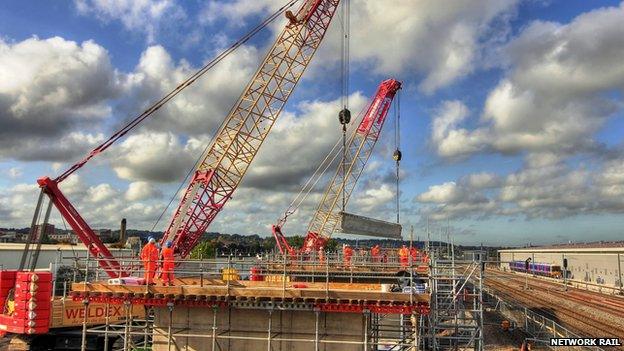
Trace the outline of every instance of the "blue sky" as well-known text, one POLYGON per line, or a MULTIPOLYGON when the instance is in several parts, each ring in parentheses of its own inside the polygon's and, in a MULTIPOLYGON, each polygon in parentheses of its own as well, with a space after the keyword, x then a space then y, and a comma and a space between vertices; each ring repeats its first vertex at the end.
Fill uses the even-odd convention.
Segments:
MULTIPOLYGON (((624 209, 624 162, 621 145, 624 74, 624 5, 617 1, 460 1, 352 0, 351 74, 350 99, 354 112, 362 108, 381 81, 391 76, 404 82, 401 94, 402 175, 401 186, 402 222, 422 237, 427 221, 435 234, 449 226, 457 243, 506 245, 619 239, 624 209)), ((159 97, 286 1, 282 0, 181 1, 171 0, 133 1, 77 0, 73 1, 5 1, 0 11, 0 226, 27 226, 37 193, 35 181, 40 175, 57 175, 113 132, 119 125, 159 97)), ((167 108, 64 183, 62 188, 94 227, 115 227, 123 215, 131 227, 151 229, 186 173, 251 76, 284 21, 280 18, 167 108)), ((270 235, 268 226, 277 219, 340 134, 336 115, 340 107, 339 22, 336 18, 323 44, 232 201, 209 230, 270 235)), ((394 116, 390 116, 381 140, 348 210, 386 220, 395 218, 392 151, 394 116)), ((303 233, 322 189, 317 189, 285 228, 288 234, 303 233)), ((161 230, 169 218, 168 211, 156 227, 161 230)), ((64 226, 57 215, 54 219, 59 227, 64 226)))

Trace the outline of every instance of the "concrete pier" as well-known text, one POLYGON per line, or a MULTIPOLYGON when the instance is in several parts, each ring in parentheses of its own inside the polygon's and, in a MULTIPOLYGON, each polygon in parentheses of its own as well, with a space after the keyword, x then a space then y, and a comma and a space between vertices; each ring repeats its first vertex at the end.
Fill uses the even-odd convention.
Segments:
POLYGON ((167 307, 155 308, 153 351, 183 350, 204 351, 223 350, 243 350, 247 351, 264 350, 280 350, 284 351, 315 350, 329 351, 334 350, 365 350, 364 344, 369 334, 365 331, 368 325, 367 314, 359 313, 330 313, 294 310, 248 309, 240 309, 231 307, 214 309, 181 307, 175 306, 171 312, 167 307), (172 331, 170 339, 168 330, 172 331))

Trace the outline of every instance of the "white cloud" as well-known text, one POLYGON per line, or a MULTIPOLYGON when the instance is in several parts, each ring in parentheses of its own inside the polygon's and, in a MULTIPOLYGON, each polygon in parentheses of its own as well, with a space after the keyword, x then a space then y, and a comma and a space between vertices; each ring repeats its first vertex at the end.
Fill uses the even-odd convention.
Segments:
MULTIPOLYGON (((507 21, 514 11, 518 0, 494 0, 460 1, 453 0, 397 1, 360 0, 351 4, 351 58, 354 64, 365 67, 372 66, 374 72, 381 75, 411 75, 422 77, 419 87, 424 92, 431 93, 450 84, 474 71, 489 41, 507 32, 507 21)), ((210 1, 200 16, 207 23, 213 23, 222 17, 239 24, 252 16, 264 15, 282 6, 285 2, 277 0, 236 0, 227 2, 210 1)), ((325 69, 338 61, 340 56, 341 26, 339 9, 319 54, 323 67, 317 62, 312 69, 325 69)), ((276 25, 273 30, 282 28, 276 25)))
POLYGON ((171 133, 153 132, 143 132, 130 136, 110 152, 111 164, 117 176, 123 179, 135 181, 142 180, 162 182, 181 181, 186 173, 194 163, 195 158, 199 156, 199 150, 190 149, 189 144, 185 146, 176 135, 171 133))
POLYGON ((111 111, 106 102, 117 94, 117 75, 111 64, 106 50, 92 41, 86 41, 80 44, 57 37, 47 39, 30 38, 18 43, 9 43, 0 39, 0 157, 31 160, 66 160, 84 152, 99 137, 75 131, 78 127, 87 126, 92 127, 111 111))
POLYGON ((13 179, 17 179, 21 177, 23 174, 23 169, 20 167, 11 167, 7 172, 8 176, 13 179))
POLYGON ((275 0, 254 0, 218 1, 212 0, 206 3, 199 15, 199 19, 200 23, 211 24, 222 19, 227 19, 228 25, 241 26, 245 24, 244 19, 249 16, 272 12, 284 5, 285 1, 275 0))
POLYGON ((462 128, 458 128, 458 125, 464 121, 469 115, 468 107, 460 101, 455 100, 453 101, 444 101, 437 110, 432 123, 432 133, 431 140, 438 154, 445 157, 455 157, 473 153, 481 149, 483 146, 482 136, 477 132, 471 132, 462 128))
POLYGON ((508 73, 489 94, 486 100, 481 120, 482 125, 470 130, 453 126, 445 130, 445 138, 432 137, 440 156, 453 157, 484 151, 493 151, 507 154, 520 152, 570 154, 595 150, 600 148, 593 136, 604 125, 605 121, 623 106, 624 100, 613 92, 622 91, 624 84, 624 28, 621 24, 624 20, 624 3, 618 7, 601 8, 581 15, 568 24, 536 21, 532 23, 504 48, 508 66, 508 73), (459 145, 464 147, 450 147, 459 145))
POLYGON ((476 1, 441 1, 437 0, 425 1, 396 1, 391 3, 373 0, 367 0, 352 4, 352 56, 354 60, 372 61, 376 72, 386 75, 395 75, 416 74, 424 77, 420 84, 420 90, 430 93, 465 76, 473 71, 483 49, 482 41, 496 30, 495 22, 509 15, 514 9, 516 4, 515 0, 503 1, 484 0, 476 1))
MULTIPOLYGON (((296 114, 285 111, 277 122, 260 150, 257 158, 249 170, 244 182, 245 186, 273 188, 277 185, 287 188, 293 185, 299 186, 311 175, 339 139, 341 135, 341 127, 337 120, 337 112, 341 110, 340 99, 329 101, 308 101, 300 103, 298 107, 300 113, 296 114)), ((367 103, 367 98, 358 93, 350 95, 350 105, 353 112, 353 121, 351 127, 355 127, 356 111, 362 110, 367 103)))
MULTIPOLYGON (((152 201, 143 195, 136 201, 128 202, 123 193, 108 183, 101 183, 89 186, 83 180, 80 176, 72 175, 59 185, 65 195, 92 228, 117 228, 122 217, 127 219, 129 228, 151 228, 164 208, 162 201, 152 201)), ((13 227, 22 228, 28 226, 31 220, 39 192, 39 188, 34 184, 25 184, 21 183, 9 188, 0 188, 0 193, 4 194, 0 199, 0 218, 2 218, 2 227, 13 227)), ((68 224, 62 220, 57 209, 53 208, 50 222, 58 228, 64 228, 68 224)), ((153 199, 158 196, 155 192, 150 195, 153 199)), ((137 186, 130 186, 136 190, 137 186)))
POLYGON ((143 181, 136 182, 129 183, 128 189, 125 194, 125 198, 129 201, 137 201, 144 200, 152 198, 159 198, 163 196, 162 192, 158 189, 151 183, 143 181))
MULTIPOLYGON (((211 134, 226 116, 255 70, 258 63, 258 53, 254 47, 243 46, 225 59, 191 86, 168 103, 144 124, 144 128, 159 131, 173 131, 195 136, 211 134)), ((144 51, 134 72, 127 76, 124 85, 125 98, 118 109, 119 113, 126 115, 135 115, 157 99, 168 93, 197 70, 184 60, 176 63, 162 46, 151 46, 144 51)))
POLYGON ((177 4, 175 0, 73 0, 79 14, 85 15, 93 15, 100 20, 106 22, 117 20, 128 30, 133 32, 137 31, 145 34, 149 43, 154 42, 157 35, 165 29, 171 28, 172 24, 183 21, 187 16, 183 8, 177 4))
POLYGON ((93 203, 104 204, 109 201, 118 196, 119 196, 119 192, 115 189, 109 184, 98 184, 100 185, 90 187, 87 191, 88 197, 87 196, 88 201, 93 203))
POLYGON ((624 159, 611 160, 597 166, 594 171, 583 165, 573 167, 550 155, 529 155, 523 168, 504 177, 486 176, 482 173, 467 175, 459 183, 451 182, 431 186, 428 191, 416 196, 415 201, 421 204, 421 213, 425 216, 437 220, 452 218, 482 218, 494 215, 513 218, 522 217, 529 219, 538 218, 547 218, 552 219, 591 214, 605 214, 609 213, 620 214, 624 212, 624 177, 619 175, 624 167, 624 159), (488 179, 497 179, 493 183, 488 179))
POLYGON ((370 212, 376 208, 385 206, 389 203, 396 198, 396 194, 395 190, 391 185, 387 184, 381 184, 379 187, 366 189, 362 195, 356 195, 356 199, 355 204, 357 209, 359 207, 358 214, 360 210, 362 211, 370 212))
POLYGON ((469 186, 477 189, 481 189, 494 188, 500 185, 501 181, 500 177, 495 174, 484 172, 480 173, 470 174, 465 181, 467 182, 469 186))

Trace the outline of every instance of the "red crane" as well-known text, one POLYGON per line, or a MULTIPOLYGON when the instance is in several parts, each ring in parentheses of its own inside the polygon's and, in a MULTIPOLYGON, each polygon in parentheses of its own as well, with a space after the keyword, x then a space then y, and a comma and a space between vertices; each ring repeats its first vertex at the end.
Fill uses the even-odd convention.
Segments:
POLYGON ((195 170, 192 178, 161 240, 172 240, 176 253, 185 258, 197 243, 207 228, 230 198, 242 179, 248 168, 320 44, 324 36, 340 0, 314 0, 305 2, 297 15, 288 15, 290 22, 282 31, 260 67, 222 125, 215 138, 195 170))
MULTIPOLYGON (((345 161, 339 163, 337 170, 329 183, 309 225, 301 252, 310 252, 315 251, 324 246, 334 231, 340 218, 340 206, 336 206, 343 195, 345 204, 349 199, 377 141, 394 97, 401 87, 401 83, 393 78, 381 82, 374 96, 367 107, 361 122, 350 138, 346 146, 345 161)), ((282 233, 282 228, 292 211, 288 211, 276 224, 272 226, 272 231, 277 243, 278 248, 282 254, 286 253, 293 254, 298 251, 291 247, 282 233)))
MULTIPOLYGON (((286 10, 286 16, 289 20, 241 96, 224 121, 215 138, 195 170, 192 180, 165 233, 163 240, 172 240, 176 251, 182 258, 188 255, 206 229, 232 195, 319 46, 333 17, 340 0, 306 0, 296 14, 286 10)), ((94 157, 106 149, 191 84, 228 54, 244 43, 275 18, 270 17, 252 31, 141 114, 57 178, 42 177, 37 181, 41 189, 27 244, 20 265, 20 270, 25 268, 29 259, 31 271, 36 264, 39 248, 31 252, 28 247, 32 244, 40 245, 42 233, 36 233, 36 226, 42 213, 43 195, 47 195, 50 200, 44 215, 43 229, 48 222, 51 208, 53 204, 79 238, 88 248, 92 257, 98 261, 101 268, 113 279, 128 274, 61 191, 58 185, 94 157)), ((291 0, 272 16, 277 16, 297 1, 291 0)))

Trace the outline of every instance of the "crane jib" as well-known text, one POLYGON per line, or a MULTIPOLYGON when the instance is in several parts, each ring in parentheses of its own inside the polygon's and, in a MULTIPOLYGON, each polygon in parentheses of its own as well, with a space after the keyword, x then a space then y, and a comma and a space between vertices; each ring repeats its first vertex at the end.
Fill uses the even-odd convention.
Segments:
POLYGON ((337 205, 342 193, 347 203, 360 177, 377 141, 389 109, 396 93, 401 87, 401 83, 393 79, 387 79, 380 84, 372 101, 369 105, 356 133, 352 135, 346 147, 345 162, 339 164, 337 169, 325 192, 319 205, 308 227, 308 233, 304 242, 304 250, 319 250, 331 236, 340 221, 340 210, 337 205))
MULTIPOLYGON (((340 0, 308 0, 297 13, 298 19, 288 23, 243 94, 226 119, 209 150, 196 170, 195 177, 191 183, 163 238, 173 237, 177 252, 183 256, 187 256, 207 227, 230 198, 250 163, 322 40, 338 5, 340 0), (176 224, 176 230, 172 230, 172 224, 176 224)), ((139 115, 82 159, 56 178, 43 177, 38 180, 42 195, 46 194, 50 201, 48 208, 54 205, 102 268, 112 278, 126 276, 133 267, 122 267, 116 259, 59 189, 57 185, 84 165, 95 156, 113 144, 155 111, 174 97, 217 63, 275 19, 296 1, 290 1, 237 42, 156 103, 139 115)), ((39 204, 34 214, 30 237, 36 238, 34 228, 43 208, 39 204)), ((38 246, 30 260, 36 262, 38 246)), ((26 252, 21 261, 28 258, 26 252)))
POLYGON ((178 255, 185 258, 197 243, 207 228, 233 194, 281 111, 319 46, 335 13, 340 0, 307 0, 297 14, 295 21, 289 16, 289 22, 278 37, 255 74, 230 112, 196 169, 210 175, 202 178, 195 177, 191 180, 166 230, 162 240, 171 240, 178 255))
MULTIPOLYGON (((348 201, 378 139, 390 107, 396 94, 401 89, 401 83, 394 79, 389 79, 380 83, 379 87, 368 105, 357 128, 350 137, 348 142, 345 146, 345 162, 340 162, 336 171, 328 185, 308 227, 308 232, 304 240, 304 244, 300 251, 307 253, 318 250, 323 247, 334 231, 341 217, 340 209, 337 204, 341 194, 345 193, 345 203, 348 201)), ((286 216, 273 226, 272 233, 276 240, 279 251, 283 254, 287 252, 291 254, 298 251, 289 246, 282 232, 281 228, 285 223, 287 216, 293 213, 295 209, 289 209, 286 216)))

